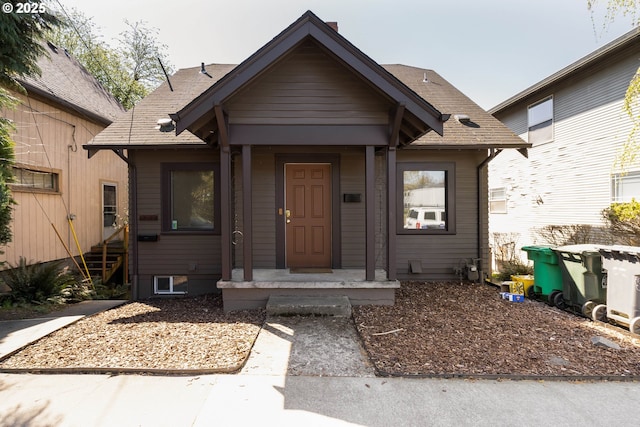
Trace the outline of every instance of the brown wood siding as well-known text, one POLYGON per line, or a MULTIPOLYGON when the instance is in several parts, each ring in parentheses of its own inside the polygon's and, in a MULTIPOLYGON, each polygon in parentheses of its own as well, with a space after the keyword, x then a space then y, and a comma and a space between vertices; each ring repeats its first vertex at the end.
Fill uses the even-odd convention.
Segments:
POLYGON ((275 158, 272 150, 261 150, 254 147, 253 154, 253 195, 252 199, 253 207, 253 258, 254 268, 275 268, 276 260, 275 248, 276 248, 275 216, 277 208, 275 204, 275 158))
MULTIPOLYGON (((454 267, 458 266, 461 259, 478 257, 477 165, 484 159, 484 152, 430 152, 404 151, 400 150, 398 154, 398 161, 424 162, 456 162, 456 234, 450 235, 397 235, 397 256, 398 278, 403 279, 445 280, 455 278, 454 267), (413 274, 409 272, 409 260, 421 260, 423 274, 413 274)), ((484 240, 487 234, 484 230, 482 234, 484 240)), ((487 221, 483 221, 484 229, 487 221)), ((485 249, 487 244, 483 242, 485 249)))
POLYGON ((263 77, 235 96, 226 104, 231 124, 237 124, 348 125, 376 125, 388 123, 389 113, 389 105, 383 97, 373 94, 370 87, 353 74, 331 58, 312 42, 306 42, 279 63, 263 77))
POLYGON ((364 268, 365 264, 365 220, 366 216, 365 205, 365 167, 364 148, 353 152, 344 153, 341 158, 341 194, 361 194, 361 201, 358 203, 345 203, 341 195, 342 259, 342 264, 343 268, 364 268))
POLYGON ((12 225, 13 241, 1 248, 4 253, 0 255, 0 260, 15 264, 21 256, 36 263, 69 257, 63 244, 59 241, 51 224, 55 226, 74 256, 87 251, 102 239, 102 182, 116 183, 118 192, 117 209, 119 215, 124 216, 128 209, 127 164, 111 151, 100 152, 90 159, 82 146, 101 131, 104 127, 73 114, 50 103, 14 94, 21 101, 14 110, 2 111, 2 116, 11 119, 17 125, 14 134, 16 162, 25 167, 38 170, 49 169, 59 173, 59 193, 33 193, 14 188, 13 195, 17 203, 14 208, 12 225), (74 228, 80 244, 80 252, 76 246, 67 219, 68 214, 75 214, 74 228))
POLYGON ((209 292, 215 292, 215 282, 220 277, 221 267, 220 235, 210 235, 161 233, 162 200, 161 193, 161 163, 201 162, 205 161, 218 162, 218 153, 214 150, 172 151, 174 150, 156 151, 145 150, 130 153, 137 169, 138 215, 157 215, 158 221, 138 221, 138 234, 150 235, 158 235, 157 242, 138 242, 139 286, 140 298, 153 294, 153 275, 188 275, 190 293, 194 293, 190 283, 207 279, 211 284, 209 292))

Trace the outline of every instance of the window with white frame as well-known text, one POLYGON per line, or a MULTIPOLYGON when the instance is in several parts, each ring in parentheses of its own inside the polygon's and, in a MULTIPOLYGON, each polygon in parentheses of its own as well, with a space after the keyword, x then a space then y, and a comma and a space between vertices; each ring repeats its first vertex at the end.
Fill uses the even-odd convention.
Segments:
POLYGON ((154 276, 154 294, 186 294, 187 292, 188 279, 187 276, 154 276))
POLYGON ((553 126, 553 97, 549 97, 545 99, 529 106, 527 115, 528 123, 528 142, 534 145, 552 141, 554 137, 553 126))
POLYGON ((620 203, 629 202, 633 199, 640 201, 640 171, 635 171, 622 174, 616 174, 612 175, 612 203, 620 203))
POLYGON ((506 192, 505 186, 504 187, 496 188, 490 189, 489 196, 489 209, 490 213, 507 213, 506 192))

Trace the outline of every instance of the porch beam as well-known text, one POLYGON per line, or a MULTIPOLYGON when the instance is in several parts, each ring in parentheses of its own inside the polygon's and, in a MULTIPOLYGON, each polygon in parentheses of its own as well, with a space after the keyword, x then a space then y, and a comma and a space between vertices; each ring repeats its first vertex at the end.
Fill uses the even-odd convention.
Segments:
POLYGON ((365 199, 366 203, 365 210, 366 246, 365 269, 366 267, 365 281, 375 281, 375 156, 375 146, 367 146, 365 157, 365 191, 366 195, 365 199))
POLYGON ((242 146, 242 163, 243 185, 243 259, 244 281, 253 281, 252 239, 252 163, 252 152, 250 144, 242 146))

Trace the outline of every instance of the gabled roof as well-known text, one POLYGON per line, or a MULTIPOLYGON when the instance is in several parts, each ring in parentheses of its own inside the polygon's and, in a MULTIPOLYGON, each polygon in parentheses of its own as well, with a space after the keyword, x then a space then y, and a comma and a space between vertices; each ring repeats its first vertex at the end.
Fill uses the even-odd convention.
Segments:
POLYGON ((385 68, 408 86, 419 95, 435 106, 438 110, 451 115, 450 119, 444 123, 444 135, 440 136, 433 133, 427 133, 406 148, 422 148, 429 147, 441 149, 452 148, 525 148, 530 146, 505 125, 487 112, 434 71, 402 65, 384 65, 385 68))
POLYGON ((41 56, 38 60, 38 65, 41 70, 41 76, 27 77, 19 79, 20 83, 24 86, 28 93, 46 98, 88 119, 107 125, 111 123, 121 114, 125 111, 121 104, 74 58, 63 49, 59 48, 48 42, 44 47, 48 55, 41 56))
POLYGON ((537 97, 544 91, 555 85, 559 84, 582 73, 589 73, 599 66, 605 66, 609 63, 611 58, 623 54, 635 46, 640 42, 640 28, 634 28, 634 29, 597 50, 564 68, 488 110, 490 114, 498 114, 521 102, 534 102, 539 99, 531 99, 537 97))
POLYGON ((213 106, 220 106, 242 88, 256 79, 304 41, 310 38, 325 49, 329 54, 388 98, 393 104, 404 106, 400 135, 401 144, 409 143, 430 130, 435 130, 438 134, 442 134, 442 124, 446 119, 439 111, 354 46, 330 26, 308 11, 290 26, 272 40, 182 109, 171 116, 176 122, 176 130, 179 135, 186 129, 206 139, 218 127, 213 106))

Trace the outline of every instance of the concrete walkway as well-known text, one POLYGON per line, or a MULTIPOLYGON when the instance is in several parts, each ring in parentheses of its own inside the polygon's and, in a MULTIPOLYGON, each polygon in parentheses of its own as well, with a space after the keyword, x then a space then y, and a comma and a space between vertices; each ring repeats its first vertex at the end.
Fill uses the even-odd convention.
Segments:
POLYGON ((47 335, 84 317, 121 305, 127 301, 119 300, 90 300, 71 305, 61 311, 49 314, 49 317, 19 320, 4 321, 0 321, 0 359, 47 335))
MULTIPOLYGON (((376 378, 361 348, 350 318, 269 318, 260 334, 244 369, 237 375, 169 376, 117 375, 56 375, 0 374, 0 426, 218 426, 254 425, 305 426, 500 426, 521 425, 588 426, 633 424, 640 402, 640 384, 633 382, 500 381, 484 380, 376 378)), ((59 319, 38 319, 20 332, 6 322, 0 322, 0 336, 6 352, 10 343, 38 336, 53 328, 120 303, 94 301, 73 308, 79 312, 61 312, 59 319)))

